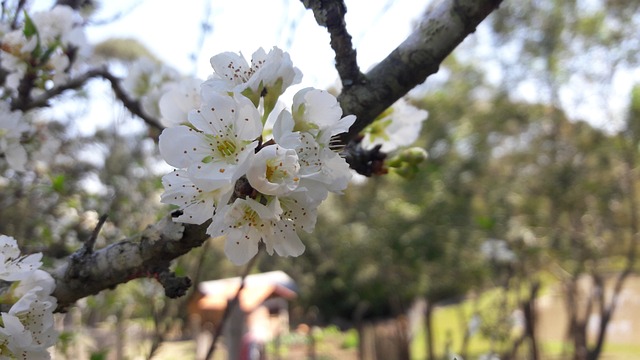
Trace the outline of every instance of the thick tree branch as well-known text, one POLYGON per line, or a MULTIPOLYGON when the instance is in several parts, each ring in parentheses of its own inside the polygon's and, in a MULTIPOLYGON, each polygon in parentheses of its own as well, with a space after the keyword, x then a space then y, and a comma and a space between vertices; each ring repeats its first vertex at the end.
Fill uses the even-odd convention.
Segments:
POLYGON ((191 284, 188 278, 178 278, 169 271, 170 261, 201 245, 208 237, 205 232, 208 224, 198 225, 191 225, 172 222, 172 217, 168 215, 157 223, 149 227, 141 233, 132 237, 93 252, 86 252, 83 247, 77 252, 71 255, 65 263, 51 273, 56 281, 56 288, 54 294, 58 301, 58 309, 63 310, 78 300, 87 296, 96 294, 106 289, 111 289, 130 280, 143 277, 154 277, 165 286, 166 296, 175 297, 182 296, 191 284))
POLYGON ((425 81, 428 76, 437 72, 440 64, 488 15, 499 6, 502 0, 445 0, 436 6, 422 18, 417 28, 410 36, 382 61, 365 75, 365 80, 344 89, 338 98, 345 113, 357 115, 357 120, 348 133, 341 138, 345 144, 355 138, 360 131, 374 120, 378 115, 413 88, 425 81))

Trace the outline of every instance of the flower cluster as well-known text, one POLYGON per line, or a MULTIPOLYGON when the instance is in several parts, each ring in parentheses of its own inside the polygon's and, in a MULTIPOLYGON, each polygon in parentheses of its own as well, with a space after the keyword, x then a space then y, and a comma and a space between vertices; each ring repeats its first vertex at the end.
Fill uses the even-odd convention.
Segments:
POLYGON ((379 116, 362 131, 362 137, 361 146, 365 149, 379 150, 385 154, 384 173, 391 171, 405 178, 412 178, 416 176, 419 170, 419 166, 427 157, 426 151, 419 147, 408 147, 417 140, 421 132, 422 124, 428 117, 428 111, 417 108, 401 98, 379 116), (394 152, 392 156, 386 158, 386 153, 394 152))
POLYGON ((128 95, 140 102, 143 110, 146 114, 155 118, 160 118, 159 99, 179 80, 180 76, 175 69, 146 57, 144 57, 135 61, 130 67, 127 75, 122 84, 124 89, 128 95))
POLYGON ((289 86, 300 82, 302 74, 292 63, 288 54, 275 47, 267 53, 262 48, 255 52, 249 63, 241 54, 223 53, 210 58, 214 74, 201 85, 199 96, 190 96, 188 101, 174 93, 160 105, 164 117, 173 117, 173 122, 182 124, 165 129, 159 139, 160 152, 166 162, 178 169, 163 177, 164 192, 162 202, 179 206, 182 212, 175 221, 197 224, 213 219, 206 232, 213 237, 224 236, 226 255, 236 264, 247 263, 257 252, 261 241, 269 254, 298 257, 305 249, 298 235, 299 231, 311 232, 315 226, 317 206, 332 192, 339 193, 347 187, 351 174, 348 165, 331 146, 332 137, 348 130, 355 120, 355 116, 342 116, 342 111, 335 97, 325 91, 311 88, 300 90, 293 98, 291 110, 274 111, 279 98, 289 86), (184 105, 199 103, 197 107, 185 114, 184 105), (268 119, 275 119, 272 129, 265 127, 268 119))
POLYGON ((417 108, 409 103, 403 98, 401 98, 379 116, 369 125, 363 131, 364 137, 361 144, 365 148, 371 148, 377 145, 381 146, 380 150, 387 153, 395 150, 403 146, 408 146, 416 141, 420 133, 422 126, 422 122, 426 120, 429 113, 425 110, 417 108))
POLYGON ((78 58, 85 57, 89 50, 81 23, 80 15, 68 6, 59 5, 48 11, 38 12, 30 16, 25 12, 23 25, 15 30, 2 25, 2 41, 0 55, 0 65, 8 74, 4 85, 16 94, 24 79, 30 82, 29 86, 32 90, 31 96, 35 96, 51 86, 59 85, 67 80, 74 64, 78 58))
POLYGON ((42 253, 25 256, 21 255, 16 240, 8 236, 0 235, 0 279, 5 287, 0 295, 0 303, 3 307, 0 316, 0 357, 4 359, 50 359, 48 348, 54 345, 57 340, 57 334, 53 322, 53 313, 57 304, 56 299, 50 295, 55 287, 54 279, 47 272, 40 270, 42 253))
POLYGON ((8 165, 15 170, 22 171, 27 161, 27 154, 25 149, 20 142, 23 133, 28 132, 31 128, 29 124, 24 121, 20 111, 11 111, 9 103, 0 100, 0 159, 4 158, 8 165))

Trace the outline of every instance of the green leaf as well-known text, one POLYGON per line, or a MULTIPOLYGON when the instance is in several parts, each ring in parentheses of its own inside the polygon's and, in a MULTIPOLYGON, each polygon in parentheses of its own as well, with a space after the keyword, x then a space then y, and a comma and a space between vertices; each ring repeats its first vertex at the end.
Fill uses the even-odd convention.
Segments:
POLYGON ((38 31, 36 26, 32 19, 29 16, 25 10, 24 12, 25 20, 23 32, 26 37, 31 37, 38 34, 38 31))
POLYGON ((53 176, 51 179, 51 186, 54 191, 58 193, 60 193, 64 192, 65 188, 65 183, 66 179, 64 174, 58 174, 60 175, 53 176))

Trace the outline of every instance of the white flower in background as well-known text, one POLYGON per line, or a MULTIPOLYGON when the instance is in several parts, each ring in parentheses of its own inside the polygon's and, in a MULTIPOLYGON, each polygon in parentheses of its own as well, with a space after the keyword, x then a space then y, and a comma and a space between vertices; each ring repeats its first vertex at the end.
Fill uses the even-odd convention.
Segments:
POLYGON ((23 133, 27 132, 32 128, 25 121, 20 111, 11 111, 8 102, 0 100, 0 156, 4 157, 7 162, 12 169, 20 171, 24 171, 24 166, 27 161, 27 155, 26 151, 20 142, 23 133))
POLYGON ((161 124, 168 127, 184 124, 188 122, 188 114, 191 110, 199 108, 201 103, 200 88, 202 81, 196 78, 185 78, 172 85, 169 85, 169 89, 161 97, 159 101, 159 109, 162 116, 160 120, 161 124))
POLYGON ((159 105, 160 99, 180 77, 177 71, 165 65, 147 58, 142 58, 134 62, 122 84, 125 91, 133 98, 139 101, 144 112, 150 116, 157 118, 161 117, 159 105))
POLYGON ((49 273, 39 269, 42 264, 40 261, 42 257, 41 253, 25 256, 21 255, 16 240, 8 236, 0 235, 0 278, 4 281, 17 282, 17 286, 12 284, 3 293, 4 304, 16 298, 9 311, 0 313, 0 358, 45 359, 51 358, 46 348, 53 346, 57 340, 57 333, 54 327, 53 312, 57 305, 57 301, 51 294, 55 288, 55 282, 49 273))
POLYGON ((263 120, 267 117, 276 104, 278 98, 289 86, 299 83, 302 77, 300 70, 294 67, 289 54, 276 47, 267 53, 261 48, 254 52, 250 64, 246 60, 243 55, 230 52, 226 52, 213 56, 210 60, 214 73, 208 80, 203 83, 203 96, 210 91, 221 93, 240 93, 247 96, 257 107, 261 96, 265 98, 265 112, 263 120))
POLYGON ((298 161, 298 157, 295 150, 283 148, 277 145, 271 145, 263 148, 253 157, 252 163, 248 170, 246 175, 249 182, 253 188, 262 193, 268 195, 285 195, 295 190, 300 180, 298 174, 300 167, 298 161))
POLYGON ((233 188, 231 184, 223 187, 208 191, 203 190, 197 187, 189 178, 185 170, 176 170, 162 177, 162 181, 165 191, 161 197, 161 202, 178 206, 184 212, 179 217, 175 218, 176 221, 194 224, 201 224, 213 217, 219 204, 223 205, 227 203, 231 195, 233 188))
POLYGON ((26 44, 26 40, 23 34, 22 30, 14 30, 2 36, 2 45, 0 53, 0 65, 8 73, 4 85, 9 89, 16 93, 21 80, 27 71, 28 67, 28 61, 30 57, 30 52, 24 48, 26 44))
POLYGON ((237 199, 221 211, 221 215, 215 217, 207 232, 211 237, 225 236, 225 252, 231 261, 238 265, 246 263, 257 254, 260 241, 264 243, 268 253, 272 255, 274 251, 281 256, 298 256, 302 254, 305 248, 297 234, 291 220, 281 218, 282 211, 278 201, 272 200, 265 205, 248 197, 247 199, 237 199))
POLYGON ((30 274, 42 265, 41 259, 42 255, 41 253, 33 254, 26 256, 21 256, 16 240, 10 236, 0 235, 0 279, 6 281, 17 281, 26 279, 30 274))
POLYGON ((480 251, 483 256, 488 260, 495 261, 501 263, 512 263, 517 261, 517 257, 515 253, 508 248, 508 244, 505 240, 493 239, 488 239, 481 244, 480 251))
POLYGON ((408 103, 405 99, 401 98, 382 114, 371 124, 367 126, 363 132, 364 136, 362 143, 363 148, 371 148, 379 144, 382 152, 390 152, 400 147, 408 146, 415 142, 419 136, 423 122, 428 118, 428 112, 418 108, 408 103))
MULTIPOLYGON (((0 64, 8 73, 5 85, 15 92, 25 74, 29 71, 33 76, 33 96, 36 96, 52 85, 59 85, 67 79, 72 69, 70 56, 72 52, 75 60, 88 57, 90 51, 90 47, 86 40, 84 29, 81 25, 82 21, 80 15, 68 6, 58 5, 48 11, 37 12, 29 16, 25 15, 26 20, 22 28, 4 34, 2 38, 2 51, 0 51, 0 64)), ((73 64, 80 64, 82 61, 77 61, 73 64)))
POLYGON ((204 190, 209 191, 234 182, 243 175, 250 163, 250 158, 258 144, 257 139, 263 130, 259 112, 248 99, 241 96, 233 97, 222 95, 216 95, 204 100, 200 109, 189 112, 189 122, 194 127, 180 126, 165 129, 160 137, 159 144, 160 152, 167 163, 178 168, 186 168, 189 177, 195 185, 204 190))
POLYGON ((29 274, 39 268, 42 264, 41 262, 42 254, 39 253, 26 256, 21 256, 16 240, 14 238, 4 235, 0 235, 0 279, 7 281, 15 281, 22 280, 29 276, 29 274))
POLYGON ((66 46, 71 45, 78 48, 85 48, 87 45, 86 38, 82 25, 81 27, 82 20, 79 14, 70 7, 65 5, 57 5, 50 10, 41 12, 34 13, 31 17, 38 31, 39 41, 43 44, 50 44, 59 41, 66 46))

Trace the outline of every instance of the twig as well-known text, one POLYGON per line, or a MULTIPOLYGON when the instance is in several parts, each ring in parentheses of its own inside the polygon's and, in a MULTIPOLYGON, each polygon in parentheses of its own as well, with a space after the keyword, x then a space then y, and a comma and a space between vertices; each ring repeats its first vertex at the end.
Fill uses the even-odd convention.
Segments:
POLYGON ((129 5, 127 9, 117 12, 103 19, 94 20, 90 20, 86 25, 95 26, 100 26, 109 25, 115 22, 120 20, 131 13, 143 3, 140 0, 135 3, 129 5))
POLYGON ((326 27, 330 35, 330 44, 335 53, 336 68, 339 74, 343 88, 346 88, 365 81, 365 77, 360 70, 357 61, 357 54, 352 44, 352 38, 346 29, 345 16, 347 10, 343 0, 303 0, 304 6, 313 11, 316 20, 319 25, 326 27))
POLYGON ((238 304, 240 295, 244 287, 245 283, 245 279, 251 269, 255 263, 259 255, 258 253, 251 259, 245 268, 240 280, 240 285, 233 299, 229 301, 226 307, 221 320, 216 327, 214 336, 212 342, 205 359, 211 359, 215 351, 218 340, 223 330, 225 324, 230 314, 238 304))
POLYGON ((20 13, 26 4, 26 0, 20 0, 18 3, 15 14, 15 16, 11 24, 11 27, 9 27, 13 30, 17 29, 17 21, 20 13))
POLYGON ((126 93, 120 84, 120 79, 119 79, 107 71, 105 71, 101 76, 110 82, 115 95, 122 102, 125 107, 135 115, 141 118, 145 122, 149 125, 159 130, 163 130, 164 128, 158 121, 144 112, 139 102, 130 98, 126 93))
POLYGON ((105 68, 91 69, 81 75, 71 79, 61 85, 51 88, 37 98, 26 101, 19 101, 12 104, 12 110, 17 110, 26 111, 37 108, 45 107, 49 106, 50 100, 68 90, 75 90, 85 85, 90 79, 97 78, 102 78, 110 82, 115 95, 131 113, 139 117, 149 125, 159 130, 165 129, 158 121, 144 112, 139 102, 129 97, 124 89, 122 88, 120 79, 113 75, 105 68))
POLYGON ((97 238, 100 231, 107 219, 107 214, 102 214, 104 215, 101 215, 96 226, 93 231, 89 239, 85 242, 84 247, 84 251, 85 255, 88 255, 92 253, 97 238))

